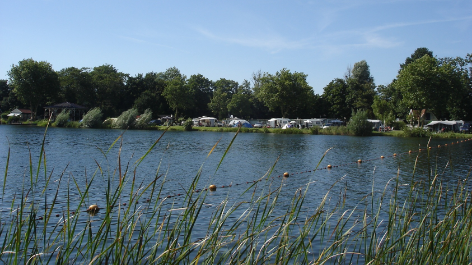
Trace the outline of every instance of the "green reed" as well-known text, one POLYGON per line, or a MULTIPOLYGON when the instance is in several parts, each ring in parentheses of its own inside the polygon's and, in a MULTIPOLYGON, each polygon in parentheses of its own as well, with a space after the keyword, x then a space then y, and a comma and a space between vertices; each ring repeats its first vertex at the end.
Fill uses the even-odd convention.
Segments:
MULTIPOLYGON (((228 197, 211 210, 211 215, 205 223, 206 231, 201 239, 195 236, 195 225, 201 222, 209 191, 196 189, 202 177, 202 166, 196 173, 190 186, 185 189, 182 201, 163 196, 168 175, 158 167, 152 180, 148 183, 136 182, 137 169, 165 134, 165 130, 147 152, 134 163, 122 164, 120 155, 117 168, 111 171, 99 164, 91 176, 86 175, 85 185, 73 177, 65 178, 63 170, 57 182, 50 182, 53 172, 48 175, 44 139, 37 166, 29 159, 29 181, 25 178, 20 194, 15 195, 11 202, 2 201, 3 208, 10 204, 8 210, 2 209, 0 233, 0 261, 7 264, 86 264, 155 264, 159 263, 208 264, 333 264, 357 263, 376 264, 469 264, 471 259, 472 213, 469 174, 452 186, 442 184, 443 169, 431 169, 427 180, 417 180, 414 172, 409 183, 402 183, 397 172, 393 176, 380 193, 373 188, 352 208, 346 207, 346 187, 342 187, 343 179, 336 181, 316 206, 307 205, 306 195, 315 185, 311 182, 297 189, 287 206, 280 206, 280 197, 285 188, 282 182, 275 181, 270 176, 277 164, 278 158, 267 173, 237 196, 228 197), (106 205, 100 205, 100 220, 92 213, 84 213, 84 205, 93 204, 89 191, 97 178, 107 179, 107 187, 103 188, 106 195, 106 205), (73 190, 79 192, 79 201, 74 203, 67 198, 65 206, 58 206, 58 195, 62 182, 66 182, 68 198, 73 190), (58 222, 54 221, 53 212, 63 212, 58 222), (342 190, 339 196, 332 194, 335 187, 342 190), (146 203, 137 203, 147 196, 146 203), (45 187, 39 191, 41 180, 45 187), (170 202, 172 206, 169 210, 165 205, 170 202), (125 187, 129 187, 129 193, 125 195, 125 187)), ((221 158, 214 173, 215 176, 239 132, 236 133, 221 158)), ((113 146, 120 143, 120 154, 123 134, 102 154, 106 158, 113 146)), ((8 176, 9 159, 6 160, 3 194, 8 176)), ((208 158, 219 143, 208 152, 208 158)))

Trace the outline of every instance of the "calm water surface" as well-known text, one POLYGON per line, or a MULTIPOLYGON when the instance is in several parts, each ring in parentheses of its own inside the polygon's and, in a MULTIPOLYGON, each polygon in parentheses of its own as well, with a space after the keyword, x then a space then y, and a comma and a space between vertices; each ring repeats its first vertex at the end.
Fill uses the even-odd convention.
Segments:
MULTIPOLYGON (((268 178, 278 185, 284 185, 280 202, 280 213, 285 209, 296 190, 310 183, 306 211, 314 210, 322 198, 335 182, 343 178, 334 189, 331 196, 338 198, 340 191, 347 188, 347 207, 355 207, 362 197, 370 192, 373 184, 375 190, 382 190, 388 181, 398 175, 401 182, 409 183, 417 156, 418 159, 417 179, 428 180, 428 172, 434 171, 443 172, 444 182, 453 184, 467 175, 471 164, 472 142, 458 143, 451 139, 432 139, 430 145, 434 147, 430 152, 417 152, 418 148, 426 148, 429 139, 386 137, 366 137, 245 133, 239 134, 218 169, 219 162, 235 134, 212 132, 167 132, 150 152, 148 156, 136 168, 136 161, 145 154, 161 135, 162 131, 131 130, 125 132, 117 130, 49 128, 45 137, 46 169, 41 165, 38 177, 40 190, 46 179, 50 178, 46 200, 51 201, 58 186, 59 200, 56 209, 66 209, 67 195, 69 191, 71 207, 75 207, 80 193, 96 173, 88 200, 82 209, 91 204, 104 205, 107 185, 116 185, 120 169, 118 165, 120 160, 122 174, 127 170, 129 179, 135 178, 137 183, 146 186, 157 176, 161 176, 160 181, 165 180, 163 196, 183 194, 201 167, 202 173, 198 187, 202 188, 215 183, 219 188, 207 198, 209 212, 227 197, 236 200, 245 200, 249 198, 240 195, 256 180, 266 175, 274 167, 268 178), (280 177, 285 171, 294 174, 285 179, 280 177), (326 169, 327 164, 335 166, 332 170, 326 169), (121 135, 123 136, 112 146, 113 142, 121 135), (448 147, 436 148, 447 143, 448 147), (358 159, 364 160, 361 164, 356 163, 358 159), (320 161, 319 170, 314 171, 320 161), (208 155, 216 143, 214 151, 208 155), (408 150, 416 151, 409 155, 408 150)), ((45 129, 40 127, 14 126, 0 126, 0 169, 5 173, 7 157, 10 152, 6 183, 1 177, 1 182, 5 189, 1 202, 2 212, 8 212, 14 197, 20 195, 24 187, 29 187, 31 169, 35 178, 45 129), (30 169, 30 156, 33 165, 30 169)), ((204 233, 208 226, 204 217, 196 227, 204 233)), ((121 203, 127 202, 131 185, 127 185, 121 203)), ((183 196, 174 196, 171 201, 180 201, 183 196)), ((145 194, 139 203, 144 203, 147 198, 145 194)), ((95 218, 101 218, 100 212, 95 218)))

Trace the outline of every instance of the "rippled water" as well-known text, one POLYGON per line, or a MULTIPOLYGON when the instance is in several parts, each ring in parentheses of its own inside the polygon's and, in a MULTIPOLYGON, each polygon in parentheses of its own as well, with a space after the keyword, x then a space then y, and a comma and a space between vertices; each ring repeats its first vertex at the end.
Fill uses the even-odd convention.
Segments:
MULTIPOLYGON (((6 182, 2 179, 2 187, 6 187, 1 202, 2 212, 7 212, 14 197, 18 197, 31 180, 31 176, 39 178, 39 191, 49 179, 46 201, 50 203, 57 189, 59 194, 56 209, 67 209, 67 195, 72 208, 88 183, 96 173, 88 200, 83 209, 89 204, 104 205, 106 185, 116 185, 120 168, 118 162, 120 158, 122 174, 127 170, 129 179, 135 178, 137 183, 146 186, 157 176, 166 181, 163 196, 171 195, 173 200, 179 200, 188 188, 201 167, 202 173, 198 188, 214 184, 218 186, 218 191, 209 194, 207 201, 209 216, 213 207, 228 197, 236 201, 250 199, 250 195, 241 195, 256 180, 265 176, 277 184, 285 185, 279 202, 280 212, 284 210, 297 189, 311 183, 307 197, 306 212, 315 209, 321 199, 336 181, 341 180, 332 191, 333 202, 338 200, 342 191, 346 189, 347 207, 355 207, 363 196, 374 190, 381 191, 388 181, 399 174, 400 181, 406 183, 411 180, 416 158, 417 162, 416 178, 428 180, 428 171, 443 172, 444 182, 453 184, 467 175, 471 164, 472 142, 459 143, 451 139, 432 139, 430 145, 434 149, 417 152, 419 148, 426 148, 429 139, 386 137, 365 137, 244 133, 239 134, 218 168, 218 165, 235 134, 212 132, 166 132, 146 158, 136 167, 138 159, 143 156, 164 132, 160 131, 133 130, 124 132, 116 130, 49 128, 46 134, 44 128, 23 126, 0 126, 0 168, 5 172, 9 149, 10 153, 6 182), (44 136, 45 138, 46 170, 42 162, 37 176, 39 156, 44 136), (280 177, 285 171, 291 174, 289 178, 280 177), (328 150, 318 169, 314 171, 327 150, 328 150), (335 166, 327 170, 327 164, 335 166), (208 155, 216 143, 214 151, 208 155), (357 163, 360 158, 364 163, 357 163), (273 171, 267 175, 272 167, 273 171), (111 147, 117 138, 116 144, 111 147)), ((203 214, 196 231, 203 233, 208 225, 208 218, 203 214)), ((128 195, 131 188, 130 181, 124 193, 128 195)), ((124 196, 121 202, 125 203, 130 197, 124 196)), ((140 203, 144 203, 148 197, 143 196, 140 203)), ((99 213, 95 218, 101 218, 99 213)))

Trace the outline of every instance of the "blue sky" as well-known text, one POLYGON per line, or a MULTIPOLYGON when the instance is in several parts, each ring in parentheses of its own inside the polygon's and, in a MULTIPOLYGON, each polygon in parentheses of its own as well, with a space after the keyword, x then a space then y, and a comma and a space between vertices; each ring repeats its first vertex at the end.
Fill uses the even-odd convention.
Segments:
POLYGON ((322 94, 325 86, 334 78, 342 78, 348 67, 361 60, 366 60, 377 85, 386 85, 394 79, 401 63, 419 47, 426 47, 439 57, 465 57, 467 53, 472 53, 472 0, 444 1, 396 0, 272 1, 246 0, 236 1, 112 1, 0 0, 0 79, 8 79, 7 72, 11 66, 26 58, 50 62, 56 71, 69 67, 93 67, 110 63, 120 71, 134 76, 139 73, 160 72, 175 66, 185 75, 200 74, 214 81, 224 77, 241 83, 245 79, 250 80, 253 72, 260 71, 274 74, 283 68, 307 74, 307 81, 317 94, 322 94))

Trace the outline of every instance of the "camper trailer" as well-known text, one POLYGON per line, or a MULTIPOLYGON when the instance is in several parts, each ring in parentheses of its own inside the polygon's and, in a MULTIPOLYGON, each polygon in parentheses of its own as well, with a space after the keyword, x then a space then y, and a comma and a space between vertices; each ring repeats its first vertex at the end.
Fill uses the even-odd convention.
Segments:
POLYGON ((308 119, 303 122, 303 124, 305 128, 309 128, 315 126, 322 127, 324 123, 325 119, 318 119, 312 118, 314 119, 308 119))
POLYGON ((383 128, 383 124, 381 120, 368 119, 366 120, 372 124, 372 129, 376 131, 377 131, 381 128, 383 128))
POLYGON ((290 123, 290 119, 286 118, 271 118, 273 119, 269 119, 267 123, 268 127, 273 128, 282 128, 286 125, 290 123))
POLYGON ((199 119, 200 126, 209 127, 216 127, 218 122, 216 118, 212 117, 208 117, 204 116, 199 119))

